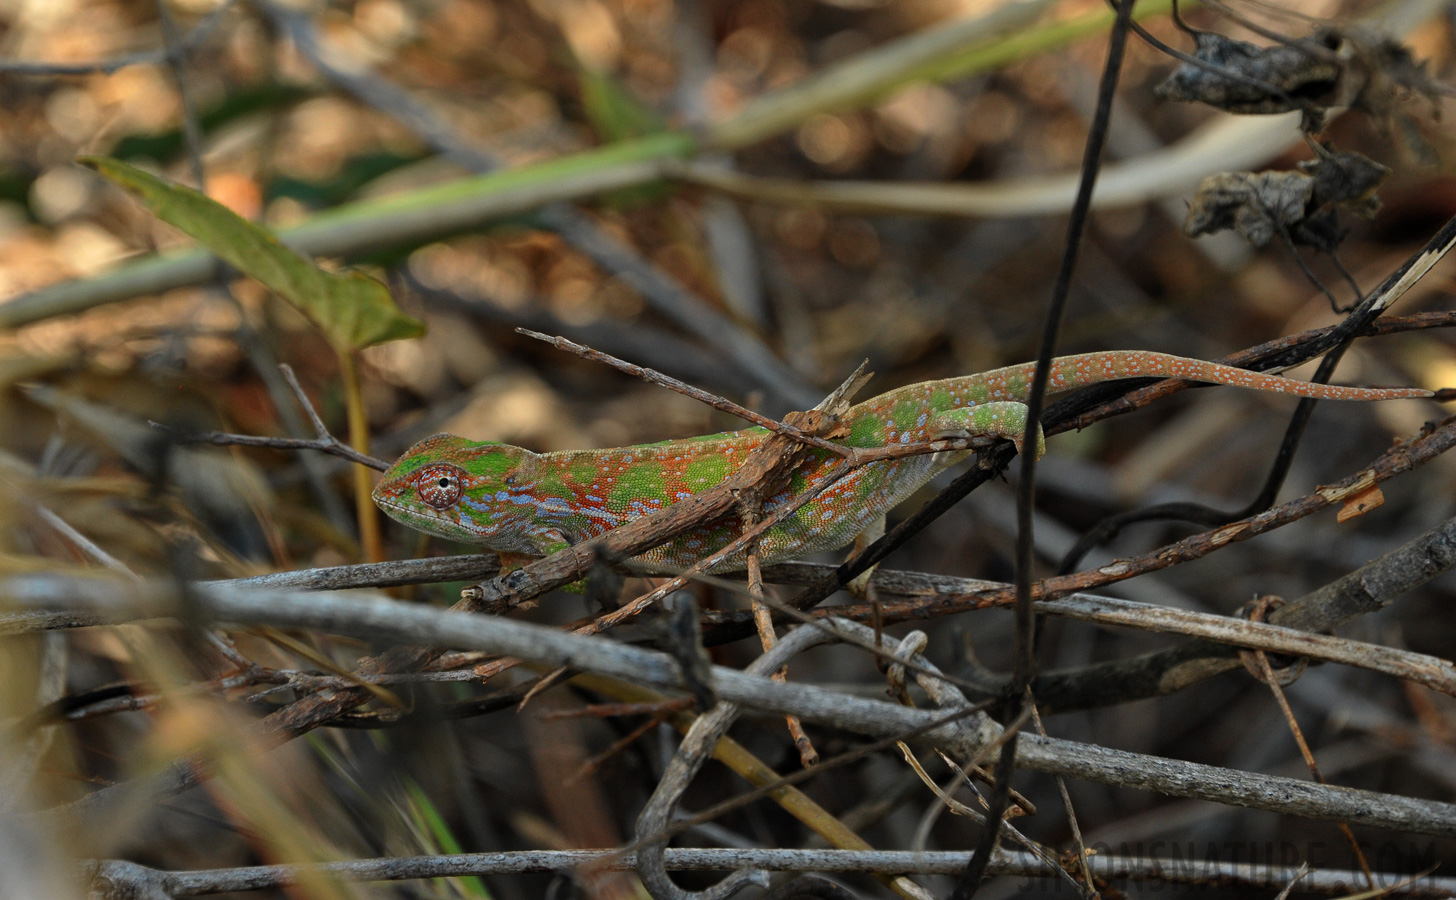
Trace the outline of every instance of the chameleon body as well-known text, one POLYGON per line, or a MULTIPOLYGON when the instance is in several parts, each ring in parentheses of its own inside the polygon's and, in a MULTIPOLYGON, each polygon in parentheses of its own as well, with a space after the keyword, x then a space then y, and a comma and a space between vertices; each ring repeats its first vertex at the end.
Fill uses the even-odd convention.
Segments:
MULTIPOLYGON (((507 553, 541 557, 585 540, 718 484, 769 435, 763 428, 750 429, 613 449, 537 453, 508 445, 439 434, 415 444, 388 471, 372 497, 388 515, 411 528, 507 553)), ((1035 371, 1034 362, 975 375, 909 385, 857 404, 842 418, 849 431, 841 443, 854 448, 872 448, 952 437, 996 436, 1019 441, 1025 430, 1027 398, 1035 371)), ((940 471, 966 458, 968 452, 947 452, 883 460, 854 469, 761 538, 759 553, 765 565, 844 546, 940 471)), ((1171 377, 1321 399, 1378 400, 1432 396, 1429 391, 1411 388, 1379 389, 1314 384, 1154 352, 1112 351, 1054 359, 1049 393, 1134 377, 1171 377)), ((636 559, 639 564, 660 571, 681 570, 739 535, 741 522, 731 517, 684 534, 636 559)), ((765 514, 826 477, 839 458, 818 449, 794 473, 787 488, 765 503, 765 514)), ((730 572, 745 566, 741 555, 716 567, 730 572)))

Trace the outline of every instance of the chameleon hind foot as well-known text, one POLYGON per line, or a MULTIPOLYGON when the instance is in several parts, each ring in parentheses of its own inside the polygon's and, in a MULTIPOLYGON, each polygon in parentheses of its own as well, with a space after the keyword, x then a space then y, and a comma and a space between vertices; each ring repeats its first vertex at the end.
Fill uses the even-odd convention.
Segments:
MULTIPOLYGON (((934 438, 957 437, 971 438, 992 437, 1009 439, 1015 444, 1019 453, 1026 453, 1023 443, 1026 429, 1027 409, 1026 404, 1015 401, 993 401, 937 414, 928 425, 934 438)), ((1035 458, 1040 458, 1045 453, 1045 437, 1039 424, 1036 430, 1035 458)))
MULTIPOLYGON (((883 514, 867 525, 856 537, 852 551, 857 553, 884 535, 886 521, 883 514)), ((858 575, 844 587, 857 602, 868 601, 869 583, 878 567, 876 563, 858 575)))

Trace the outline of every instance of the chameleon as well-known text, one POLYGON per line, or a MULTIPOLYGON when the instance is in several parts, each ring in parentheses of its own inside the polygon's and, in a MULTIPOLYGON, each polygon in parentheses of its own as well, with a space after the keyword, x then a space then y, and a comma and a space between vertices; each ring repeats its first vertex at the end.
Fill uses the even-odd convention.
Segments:
MULTIPOLYGON (((439 433, 414 444, 389 468, 371 496, 389 517, 411 528, 507 554, 541 557, 582 542, 718 484, 770 435, 767 429, 754 428, 618 448, 540 453, 505 444, 439 433)), ((854 405, 840 421, 847 426, 846 447, 873 448, 953 437, 999 437, 1022 442, 1035 362, 967 376, 910 384, 854 405)), ((758 552, 764 565, 845 546, 882 523, 883 516, 939 472, 965 459, 971 451, 949 451, 880 460, 854 469, 761 537, 758 552)), ((1054 358, 1048 393, 1136 377, 1176 378, 1320 399, 1369 401, 1433 396, 1426 389, 1343 387, 1293 380, 1195 359, 1145 351, 1104 351, 1054 358)), ((742 531, 740 519, 732 515, 684 534, 634 559, 635 564, 654 571, 677 572, 733 540, 742 531)), ((793 474, 786 488, 764 502, 763 515, 825 479, 839 458, 825 449, 815 448, 793 474)), ((741 553, 718 565, 713 571, 739 571, 747 566, 741 553)), ((1039 428, 1035 455, 1045 451, 1039 428)))

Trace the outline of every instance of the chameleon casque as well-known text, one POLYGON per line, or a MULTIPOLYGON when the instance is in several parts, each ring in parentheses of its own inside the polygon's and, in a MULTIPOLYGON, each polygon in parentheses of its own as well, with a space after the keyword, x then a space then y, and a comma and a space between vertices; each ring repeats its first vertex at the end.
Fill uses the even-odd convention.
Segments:
MULTIPOLYGON (((581 542, 720 483, 769 435, 766 429, 750 429, 612 449, 536 453, 514 446, 439 434, 416 443, 387 472, 372 497, 385 514, 414 529, 502 552, 540 557, 581 542)), ((846 447, 871 448, 951 437, 997 436, 1019 441, 1025 432, 1026 400, 1035 370, 1033 362, 974 375, 912 384, 856 404, 844 417, 846 447)), ((874 462, 851 471, 761 538, 759 552, 764 565, 846 546, 938 472, 963 460, 970 451, 925 454, 874 462)), ((1048 393, 1133 377, 1169 377, 1321 399, 1366 401, 1433 396, 1429 391, 1412 388, 1376 389, 1315 384, 1155 352, 1109 351, 1055 358, 1048 393)), ((634 559, 639 565, 658 571, 681 570, 739 535, 740 520, 730 517, 687 533, 634 559)), ((789 486, 764 504, 764 515, 826 476, 838 458, 818 449, 792 475, 789 486)), ((718 566, 716 571, 734 571, 745 567, 741 554, 718 566)))

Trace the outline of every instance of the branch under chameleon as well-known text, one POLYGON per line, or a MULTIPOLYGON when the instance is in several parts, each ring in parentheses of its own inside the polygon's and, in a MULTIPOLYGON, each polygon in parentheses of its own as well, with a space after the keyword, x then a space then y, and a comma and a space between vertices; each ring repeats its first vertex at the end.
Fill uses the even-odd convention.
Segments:
MULTIPOLYGON (((765 428, 751 429, 621 448, 538 454, 518 447, 442 434, 418 442, 391 466, 372 496, 385 514, 415 529, 507 553, 539 557, 575 545, 719 484, 771 435, 765 428)), ((1006 438, 1019 443, 1025 431, 1027 397, 1036 365, 1022 364, 975 375, 908 385, 853 406, 842 420, 849 433, 842 443, 851 450, 870 450, 951 438, 1006 438)), ((969 450, 885 459, 858 466, 760 538, 759 553, 765 565, 847 545, 937 473, 965 459, 969 450)), ((1178 378, 1319 399, 1364 401, 1432 397, 1432 392, 1415 388, 1360 388, 1308 383, 1188 358, 1144 351, 1109 351, 1054 359, 1048 390, 1055 393, 1115 380, 1145 377, 1178 378)), ((733 540, 742 530, 737 517, 728 517, 686 533, 636 558, 639 565, 662 572, 681 569, 733 540)), ((834 452, 815 448, 784 489, 764 503, 765 515, 802 492, 819 486, 840 461, 834 452)), ((745 566, 741 553, 716 566, 714 571, 736 571, 745 566)))

